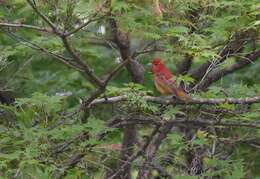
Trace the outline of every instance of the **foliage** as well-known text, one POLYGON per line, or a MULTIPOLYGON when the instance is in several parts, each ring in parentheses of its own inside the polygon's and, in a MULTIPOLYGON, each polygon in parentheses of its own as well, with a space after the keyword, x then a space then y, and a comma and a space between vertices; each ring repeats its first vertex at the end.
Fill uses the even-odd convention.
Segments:
MULTIPOLYGON (((110 20, 115 19, 119 32, 126 32, 130 40, 130 53, 137 54, 135 58, 145 69, 144 84, 133 83, 131 77, 130 66, 119 71, 106 86, 104 92, 98 98, 126 96, 126 100, 113 104, 107 104, 90 107, 87 123, 81 123, 81 102, 99 88, 84 76, 84 72, 68 67, 62 62, 56 59, 52 54, 58 54, 71 60, 72 56, 59 38, 52 32, 41 32, 32 28, 23 28, 18 26, 24 24, 51 29, 48 25, 29 5, 26 1, 18 0, 11 1, 0 0, 0 98, 2 91, 12 91, 16 97, 14 105, 0 104, 0 176, 4 178, 53 178, 57 171, 66 172, 66 178, 81 178, 88 177, 101 178, 112 169, 119 166, 122 139, 122 129, 109 126, 112 119, 120 116, 143 115, 148 117, 156 117, 158 123, 181 119, 193 120, 200 119, 219 120, 219 122, 248 122, 259 124, 260 104, 240 105, 224 103, 210 106, 202 105, 163 105, 147 102, 144 97, 150 95, 159 96, 154 87, 149 63, 153 57, 161 57, 168 68, 175 73, 178 65, 188 56, 192 56, 192 64, 189 72, 174 77, 175 82, 194 94, 190 95, 196 98, 254 97, 260 94, 259 60, 252 61, 248 66, 238 71, 233 71, 219 80, 210 85, 206 90, 197 91, 192 89, 204 79, 196 80, 191 72, 209 61, 212 68, 209 73, 230 67, 235 64, 247 54, 256 51, 260 48, 259 39, 260 16, 259 9, 260 5, 257 0, 217 0, 213 1, 179 0, 169 1, 161 0, 158 10, 154 1, 120 0, 111 0, 104 4, 102 0, 34 0, 38 8, 61 32, 71 32, 87 21, 91 22, 68 37, 72 47, 82 60, 90 66, 91 72, 103 79, 122 61, 122 51, 113 39, 113 31, 110 20), (229 44, 239 44, 243 41, 242 47, 228 55, 224 62, 220 63, 222 49, 229 44), (78 152, 85 155, 74 167, 66 167, 67 159, 78 152), (18 28, 2 26, 3 22, 17 24, 18 28), (46 49, 49 53, 43 52, 39 47, 46 49)), ((175 178, 225 178, 229 179, 256 178, 260 176, 259 129, 242 127, 209 125, 203 126, 186 123, 174 127, 160 146, 153 160, 153 164, 160 167, 175 178), (199 157, 203 164, 202 172, 195 176, 190 175, 190 155, 199 157)), ((152 123, 138 127, 138 143, 130 148, 136 151, 150 134, 152 123)), ((142 157, 132 162, 132 174, 136 176, 142 157)), ((161 176, 161 172, 154 167, 152 177, 161 176)))

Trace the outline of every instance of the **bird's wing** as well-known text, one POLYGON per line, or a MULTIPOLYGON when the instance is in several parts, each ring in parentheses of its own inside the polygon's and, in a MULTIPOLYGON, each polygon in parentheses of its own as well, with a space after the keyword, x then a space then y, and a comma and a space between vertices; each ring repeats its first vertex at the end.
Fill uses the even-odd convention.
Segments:
POLYGON ((176 87, 173 80, 169 79, 166 78, 164 74, 160 73, 156 73, 154 76, 155 85, 158 90, 159 91, 163 94, 175 94, 175 91, 176 87))
POLYGON ((156 88, 163 94, 172 94, 176 95, 176 97, 180 98, 182 100, 187 101, 191 99, 191 97, 180 88, 176 86, 176 82, 170 79, 167 79, 164 74, 158 73, 154 75, 155 84, 156 88))

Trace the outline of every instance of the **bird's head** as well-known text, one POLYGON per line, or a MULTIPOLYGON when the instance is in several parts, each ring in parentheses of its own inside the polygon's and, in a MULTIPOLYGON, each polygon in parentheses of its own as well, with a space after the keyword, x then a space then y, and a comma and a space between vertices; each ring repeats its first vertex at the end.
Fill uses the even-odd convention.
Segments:
POLYGON ((159 72, 163 69, 165 68, 163 63, 162 63, 160 58, 154 58, 152 62, 152 66, 151 71, 154 73, 159 72))

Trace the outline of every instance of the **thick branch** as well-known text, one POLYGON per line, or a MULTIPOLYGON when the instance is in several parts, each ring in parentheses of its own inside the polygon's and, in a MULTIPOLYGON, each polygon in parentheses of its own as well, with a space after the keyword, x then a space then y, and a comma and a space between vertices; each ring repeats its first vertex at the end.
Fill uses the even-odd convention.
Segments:
MULTIPOLYGON (((109 20, 109 22, 111 29, 112 38, 114 42, 117 46, 119 50, 121 57, 122 61, 128 61, 131 63, 126 63, 127 65, 126 66, 127 70, 130 75, 133 82, 138 83, 143 83, 144 81, 144 69, 142 65, 135 60, 131 60, 130 42, 128 33, 122 31, 121 32, 116 21, 112 16, 109 20)), ((125 179, 130 179, 131 177, 131 163, 128 162, 128 157, 132 155, 133 153, 132 147, 133 148, 136 141, 136 133, 137 133, 135 125, 132 125, 124 127, 123 135, 124 135, 122 145, 123 150, 121 152, 120 156, 120 160, 118 164, 120 166, 125 166, 124 174, 123 174, 125 179)))
POLYGON ((177 74, 180 75, 180 74, 183 75, 187 74, 187 73, 189 70, 192 64, 192 61, 193 57, 189 55, 186 55, 186 57, 176 65, 177 70, 177 74))
POLYGON ((259 59, 260 55, 260 50, 253 52, 246 55, 246 56, 239 60, 234 64, 228 67, 221 69, 218 70, 211 73, 198 85, 198 89, 204 90, 205 89, 211 85, 212 83, 217 81, 223 77, 229 74, 234 72, 235 71, 245 67, 258 59, 259 59))
MULTIPOLYGON (((245 104, 260 103, 260 96, 251 97, 243 98, 211 98, 207 99, 201 98, 194 98, 190 101, 185 103, 185 102, 174 99, 172 96, 163 96, 159 97, 149 96, 145 96, 142 98, 148 102, 152 102, 160 104, 183 104, 187 105, 200 104, 211 105, 215 105, 223 103, 236 104, 245 104)), ((123 96, 118 96, 114 97, 97 99, 93 101, 90 105, 95 106, 93 105, 103 104, 116 103, 124 101, 127 101, 127 96, 123 96)))
MULTIPOLYGON (((129 38, 128 33, 120 31, 117 24, 115 20, 111 17, 109 20, 110 25, 111 29, 112 37, 113 41, 114 41, 118 48, 122 59, 125 60, 132 57, 130 49, 130 42, 129 38)), ((143 83, 144 79, 144 69, 142 65, 135 60, 133 60, 126 66, 128 73, 129 73, 131 77, 133 82, 138 83, 143 83)))

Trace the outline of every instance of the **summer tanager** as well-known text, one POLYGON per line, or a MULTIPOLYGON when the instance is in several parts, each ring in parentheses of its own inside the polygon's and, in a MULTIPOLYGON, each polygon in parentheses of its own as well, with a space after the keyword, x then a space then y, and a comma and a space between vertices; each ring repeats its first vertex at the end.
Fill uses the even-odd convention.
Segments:
POLYGON ((155 86, 158 91, 163 95, 172 94, 176 96, 179 99, 186 102, 191 100, 192 99, 184 90, 177 86, 176 82, 172 79, 173 75, 165 66, 161 61, 161 59, 157 58, 155 58, 152 62, 152 70, 154 81, 155 86))

